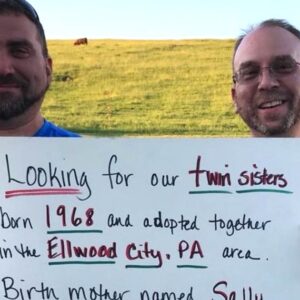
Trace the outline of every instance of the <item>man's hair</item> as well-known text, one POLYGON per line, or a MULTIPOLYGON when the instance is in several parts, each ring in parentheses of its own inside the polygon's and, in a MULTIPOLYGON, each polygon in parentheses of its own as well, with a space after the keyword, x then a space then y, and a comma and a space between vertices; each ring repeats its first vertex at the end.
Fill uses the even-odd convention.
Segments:
POLYGON ((48 51, 46 39, 45 34, 43 27, 35 10, 27 1, 23 0, 0 0, 0 15, 14 14, 18 15, 20 14, 25 16, 32 22, 33 22, 37 30, 39 39, 42 47, 43 55, 48 58, 48 51))
POLYGON ((235 43, 234 48, 232 61, 233 61, 237 50, 244 38, 250 33, 254 31, 259 28, 270 27, 279 27, 288 31, 294 35, 300 40, 300 31, 285 20, 281 19, 269 19, 262 22, 255 26, 251 26, 249 29, 245 30, 243 34, 238 37, 235 43))

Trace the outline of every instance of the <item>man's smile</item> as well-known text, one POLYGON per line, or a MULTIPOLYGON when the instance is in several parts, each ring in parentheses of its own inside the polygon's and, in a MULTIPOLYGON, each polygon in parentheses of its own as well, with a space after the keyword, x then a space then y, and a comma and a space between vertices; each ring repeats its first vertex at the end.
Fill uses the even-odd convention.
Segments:
POLYGON ((259 105, 258 108, 261 109, 268 109, 277 107, 282 105, 287 102, 285 101, 287 100, 272 100, 274 101, 265 102, 259 105))

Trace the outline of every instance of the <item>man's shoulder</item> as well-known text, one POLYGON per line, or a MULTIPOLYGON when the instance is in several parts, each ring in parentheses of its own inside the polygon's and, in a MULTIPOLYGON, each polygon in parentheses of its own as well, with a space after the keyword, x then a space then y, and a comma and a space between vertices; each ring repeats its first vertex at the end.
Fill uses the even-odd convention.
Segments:
POLYGON ((80 135, 76 133, 72 132, 57 126, 54 124, 46 120, 45 120, 43 125, 42 126, 34 135, 34 137, 80 137, 80 135))

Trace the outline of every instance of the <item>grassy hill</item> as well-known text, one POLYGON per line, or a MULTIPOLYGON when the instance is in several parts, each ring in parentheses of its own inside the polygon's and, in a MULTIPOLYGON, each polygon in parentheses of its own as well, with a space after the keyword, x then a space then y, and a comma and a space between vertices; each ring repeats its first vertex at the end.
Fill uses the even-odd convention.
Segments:
POLYGON ((99 136, 119 136, 152 135, 156 136, 165 135, 171 136, 181 135, 209 137, 218 136, 243 136, 248 135, 247 129, 234 113, 230 95, 231 79, 231 60, 233 40, 140 41, 104 40, 91 40, 87 46, 73 46, 73 41, 49 41, 49 50, 54 62, 53 83, 46 97, 43 108, 45 116, 59 125, 84 134, 99 136))

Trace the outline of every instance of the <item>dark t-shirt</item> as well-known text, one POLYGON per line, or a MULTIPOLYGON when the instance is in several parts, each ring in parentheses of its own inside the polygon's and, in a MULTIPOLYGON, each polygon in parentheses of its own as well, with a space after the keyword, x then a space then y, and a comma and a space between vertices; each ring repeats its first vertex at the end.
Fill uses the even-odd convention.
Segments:
POLYGON ((50 122, 46 120, 44 120, 44 122, 43 126, 32 136, 37 137, 80 137, 80 135, 64 129, 57 126, 50 122))

